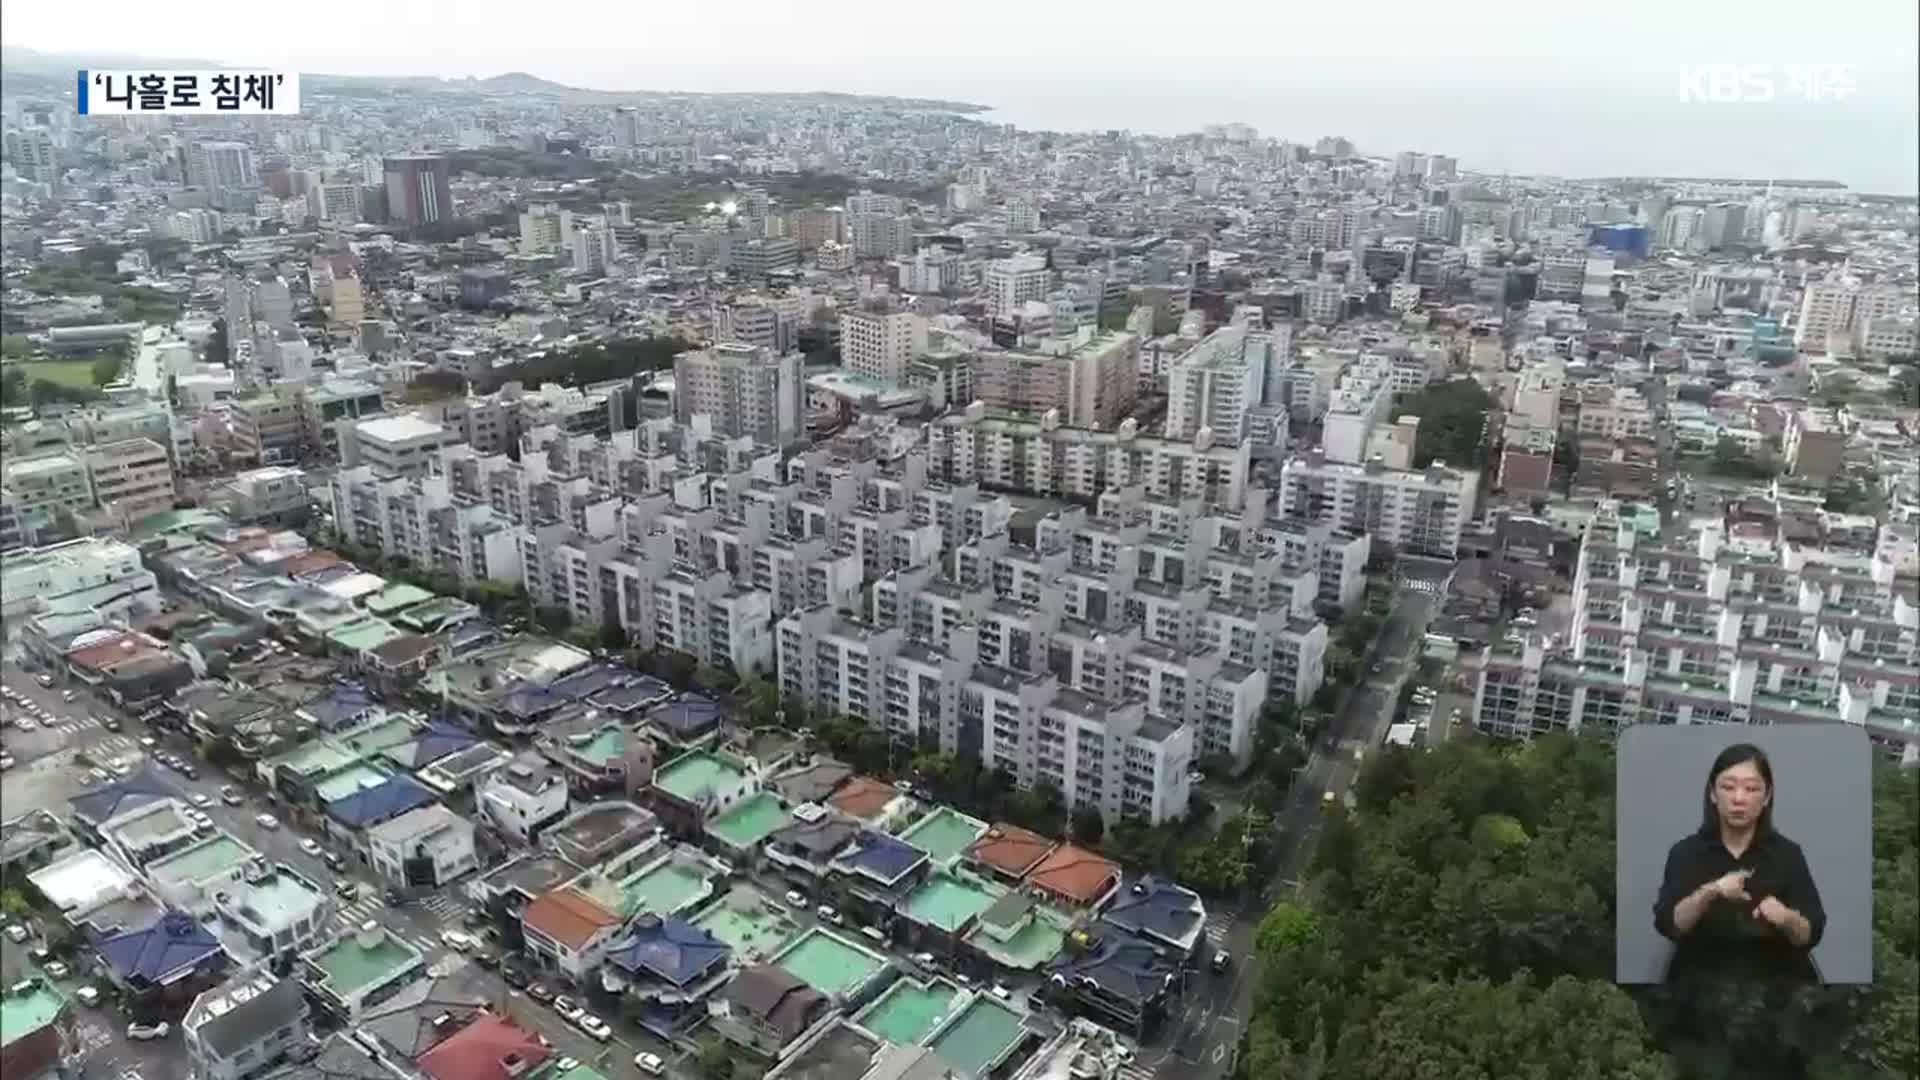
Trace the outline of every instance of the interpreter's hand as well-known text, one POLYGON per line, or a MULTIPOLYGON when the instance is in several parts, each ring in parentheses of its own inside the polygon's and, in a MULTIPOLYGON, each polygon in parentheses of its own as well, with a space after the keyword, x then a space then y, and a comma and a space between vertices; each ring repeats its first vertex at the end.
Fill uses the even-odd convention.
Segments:
POLYGON ((1754 911, 1755 918, 1763 921, 1777 928, 1785 929, 1788 923, 1797 913, 1774 897, 1769 896, 1759 902, 1754 911))
POLYGON ((1744 887, 1746 880, 1751 876, 1752 870, 1740 870, 1727 873, 1710 884, 1709 888, 1717 899, 1732 901, 1745 901, 1750 899, 1744 887))

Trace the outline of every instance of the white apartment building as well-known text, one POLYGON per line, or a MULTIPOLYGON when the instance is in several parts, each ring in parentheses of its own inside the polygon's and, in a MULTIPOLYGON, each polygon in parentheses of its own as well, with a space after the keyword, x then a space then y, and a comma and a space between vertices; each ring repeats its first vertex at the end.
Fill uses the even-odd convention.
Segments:
POLYGON ((756 345, 724 342, 705 349, 684 352, 674 359, 674 408, 676 421, 687 425, 695 414, 709 417, 714 432, 725 437, 748 437, 763 445, 785 446, 801 435, 804 420, 803 410, 802 357, 797 353, 776 354, 756 345))
POLYGON ((1009 318, 1018 313, 1027 302, 1044 300, 1052 290, 1052 272, 1044 255, 1021 255, 990 261, 985 272, 987 315, 994 319, 1009 318))
POLYGON ((1065 427, 1111 429, 1130 413, 1137 399, 1138 383, 1133 376, 1138 366, 1139 338, 1131 333, 1098 331, 1088 327, 1066 336, 1045 339, 1032 349, 1019 351, 984 350, 971 359, 971 396, 989 409, 1036 416, 1057 410, 1065 427))
POLYGON ((519 247, 523 254, 554 253, 571 248, 574 228, 573 213, 551 203, 535 203, 519 216, 519 247))
POLYGON ((1385 421, 1390 412, 1394 394, 1385 358, 1376 356, 1355 363, 1345 370, 1330 395, 1328 408, 1322 422, 1322 448, 1329 460, 1358 465, 1367 459, 1376 426, 1385 421))
MULTIPOLYGON (((1169 439, 1191 439, 1204 427, 1225 443, 1251 438, 1263 447, 1285 444, 1284 419, 1276 432, 1260 407, 1268 398, 1268 385, 1277 350, 1276 336, 1270 332, 1250 331, 1241 326, 1226 326, 1212 333, 1167 365, 1168 404, 1164 432, 1169 439)), ((1283 409, 1274 414, 1284 417, 1283 409)))
POLYGON ((1616 503, 1603 502, 1584 535, 1574 588, 1573 621, 1564 640, 1515 634, 1491 651, 1476 688, 1475 726, 1497 735, 1526 737, 1557 730, 1616 730, 1633 723, 1795 724, 1825 721, 1861 725, 1882 750, 1911 764, 1920 760, 1920 612, 1910 579, 1899 579, 1885 556, 1823 550, 1793 543, 1755 524, 1711 525, 1656 537, 1642 535, 1621 519, 1616 503))
POLYGON ((848 371, 895 386, 902 385, 908 364, 927 352, 927 328, 925 319, 913 312, 854 309, 842 312, 840 322, 843 365, 848 371))
POLYGON ((50 453, 28 457, 9 454, 0 474, 0 484, 4 485, 8 501, 23 514, 55 515, 63 511, 71 513, 84 512, 94 504, 87 467, 82 461, 67 453, 50 453))
POLYGON ((40 616, 51 633, 78 632, 112 620, 123 620, 159 611, 161 600, 154 575, 145 569, 138 550, 123 541, 101 538, 83 538, 39 548, 17 549, 0 554, 0 615, 8 620, 10 630, 27 616, 40 616))
POLYGON ((1865 281, 1856 276, 1837 271, 1818 281, 1809 281, 1803 291, 1794 331, 1794 345, 1805 352, 1823 352, 1839 356, 1853 356, 1877 320, 1910 312, 1920 305, 1920 298, 1912 287, 1865 281))
POLYGON ((1091 499, 1109 488, 1142 485, 1150 496, 1173 499, 1197 497, 1210 504, 1236 506, 1244 499, 1251 463, 1250 442, 1218 438, 1210 431, 1183 438, 1142 435, 1131 417, 1109 432, 1062 426, 1054 414, 1030 422, 989 416, 978 403, 962 411, 941 417, 927 425, 929 476, 952 483, 983 483, 1002 489, 1040 495, 1068 495, 1091 499))
POLYGON ((174 478, 167 447, 150 439, 136 438, 95 445, 85 449, 88 476, 95 502, 121 520, 131 521, 150 514, 172 509, 175 497, 174 478))
POLYGON ((405 476, 421 475, 428 471, 433 454, 443 446, 457 441, 457 436, 438 424, 410 414, 381 416, 352 423, 341 443, 343 463, 351 467, 365 465, 390 475, 405 476))
POLYGON ((1037 674, 966 660, 965 647, 954 656, 906 639, 900 628, 870 628, 821 608, 791 614, 778 624, 781 692, 858 718, 898 740, 917 739, 921 733, 937 736, 943 749, 1007 769, 1023 789, 1045 782, 1055 784, 1074 807, 1094 809, 1110 821, 1130 812, 1157 823, 1183 814, 1189 797, 1187 774, 1195 760, 1193 728, 1149 715, 1144 698, 1101 699, 1063 685, 1051 674, 1037 674))
POLYGON ((1291 457, 1282 467, 1279 501, 1279 516, 1327 524, 1368 535, 1376 550, 1384 548, 1450 558, 1456 556, 1462 533, 1473 516, 1478 474, 1445 467, 1437 462, 1425 470, 1395 470, 1373 462, 1355 465, 1330 461, 1317 452, 1312 455, 1291 457))
POLYGON ((1582 400, 1578 413, 1577 430, 1579 436, 1616 440, 1653 438, 1654 422, 1652 411, 1644 395, 1634 389, 1623 387, 1608 387, 1601 393, 1582 400))
POLYGON ((1558 427, 1561 397, 1565 382, 1564 366, 1558 363, 1546 363, 1523 369, 1514 385, 1508 415, 1508 422, 1523 421, 1527 426, 1538 429, 1553 430, 1558 427))
POLYGON ((618 257, 618 249, 613 230, 597 220, 594 224, 573 229, 569 245, 573 270, 582 275, 604 275, 608 268, 618 257))

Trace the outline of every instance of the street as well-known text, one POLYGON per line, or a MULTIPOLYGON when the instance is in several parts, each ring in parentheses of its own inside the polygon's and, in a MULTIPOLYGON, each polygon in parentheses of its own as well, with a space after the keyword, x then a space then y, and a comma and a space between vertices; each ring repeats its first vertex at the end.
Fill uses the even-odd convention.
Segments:
POLYGON ((1250 894, 1248 905, 1232 916, 1222 945, 1235 960, 1227 974, 1199 974, 1169 1027, 1167 1043, 1158 1054, 1142 1055, 1160 1079, 1203 1080, 1228 1075, 1233 1067, 1242 1024, 1250 1012, 1257 979, 1253 944, 1260 920, 1275 901, 1297 885, 1309 837, 1317 826, 1324 792, 1331 791, 1343 799, 1359 770, 1355 750, 1371 753, 1384 742, 1401 684, 1414 673, 1420 644, 1440 598, 1422 587, 1396 588, 1392 604, 1373 652, 1362 660, 1383 668, 1349 693, 1342 707, 1328 722, 1275 822, 1278 850, 1275 874, 1250 894))

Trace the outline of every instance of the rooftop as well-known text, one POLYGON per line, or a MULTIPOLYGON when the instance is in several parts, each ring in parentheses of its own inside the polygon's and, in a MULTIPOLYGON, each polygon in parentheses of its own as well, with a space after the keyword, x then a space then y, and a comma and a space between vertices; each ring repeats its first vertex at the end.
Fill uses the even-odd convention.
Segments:
POLYGON ((730 758, 711 751, 695 749, 663 765, 654 775, 653 786, 686 802, 699 802, 721 791, 728 790, 745 782, 746 774, 740 765, 730 758))
POLYGON ((1062 844, 1047 855, 1027 877, 1027 882, 1075 904, 1088 905, 1098 900, 1118 883, 1121 871, 1117 864, 1097 854, 1070 844, 1062 844))
POLYGON ((957 932, 968 923, 992 907, 1005 890, 970 875, 941 872, 933 875, 908 897, 904 912, 911 919, 949 933, 957 932))
POLYGON ((819 927, 814 927, 774 957, 771 962, 828 996, 850 995, 887 965, 884 957, 849 940, 819 927))
POLYGON ((789 822, 789 814, 779 799, 770 792, 761 791, 738 802, 705 824, 708 831, 734 848, 751 848, 764 840, 789 822))
POLYGON ((581 891, 570 887, 550 890, 532 902, 522 914, 522 923, 565 947, 576 949, 586 945, 597 933, 620 924, 621 918, 581 891))
POLYGON ((942 1060, 969 1076, 984 1077, 1008 1055, 1024 1038, 1026 1031, 1022 1016, 990 995, 977 995, 926 1045, 942 1060))
POLYGON ((19 994, 8 988, 0 999, 0 1047, 5 1047, 53 1022, 67 1005, 66 999, 50 984, 40 979, 33 979, 19 994))
POLYGON ((320 987, 343 999, 355 996, 397 979, 422 963, 421 952, 390 932, 377 931, 346 934, 304 956, 321 974, 320 987))
POLYGON ((444 434, 444 429, 439 425, 410 414, 380 417, 361 421, 355 427, 360 436, 384 442, 403 442, 438 437, 444 434))
POLYGON ((940 806, 899 835, 900 839, 926 853, 934 863, 942 865, 950 864, 986 832, 989 827, 984 823, 945 806, 940 806))
POLYGON ((854 1018, 862 1027, 897 1045, 916 1045, 946 1019, 960 993, 958 988, 944 981, 927 983, 902 978, 854 1018))
POLYGON ((252 850, 226 833, 220 832, 205 840, 151 862, 145 868, 146 875, 157 884, 201 882, 239 866, 255 856, 252 850))
POLYGON ((797 935, 801 927, 790 910, 749 884, 740 884, 688 920, 731 947, 744 964, 756 964, 764 961, 797 935))
POLYGON ((1017 826, 1002 823, 991 826, 967 851, 968 857, 1011 877, 1021 878, 1042 862, 1055 846, 1054 840, 1017 826))

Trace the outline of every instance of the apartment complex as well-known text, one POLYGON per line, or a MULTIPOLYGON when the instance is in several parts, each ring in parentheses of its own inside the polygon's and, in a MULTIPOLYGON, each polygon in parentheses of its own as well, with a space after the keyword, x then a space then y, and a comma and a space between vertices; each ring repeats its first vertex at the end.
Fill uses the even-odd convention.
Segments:
POLYGON ((802 432, 804 396, 801 380, 801 356, 796 353, 776 354, 761 345, 725 341, 709 348, 681 353, 674 361, 675 388, 673 401, 676 421, 688 425, 695 416, 706 416, 716 434, 726 437, 745 437, 773 447, 790 443, 802 432))
POLYGON ((1711 523, 1648 537, 1623 519, 1620 505, 1604 502, 1583 537, 1573 595, 1573 619, 1565 640, 1515 633, 1493 650, 1479 679, 1474 710, 1476 727, 1500 736, 1523 737, 1559 730, 1617 731, 1628 724, 1843 722, 1862 726, 1889 753, 1920 761, 1920 602, 1911 577, 1900 578, 1887 554, 1828 550, 1795 542, 1755 524, 1711 523))
POLYGON ((942 417, 927 425, 927 455, 932 475, 953 484, 978 483, 994 489, 1028 494, 1093 498, 1106 489, 1139 485, 1154 497, 1176 500, 1196 496, 1210 503, 1235 506, 1244 501, 1251 467, 1249 442, 1218 439, 1208 430, 1183 440, 1142 434, 1133 419, 1122 420, 1111 432, 1064 426, 1056 412, 1033 419, 1019 419, 993 415, 978 401, 965 409, 942 417))
POLYGON ((1280 516, 1322 523, 1368 535, 1376 548, 1451 558, 1457 554, 1463 532, 1474 514, 1479 474, 1435 464, 1423 470, 1394 469, 1374 460, 1362 465, 1330 461, 1320 450, 1308 455, 1291 457, 1283 466, 1279 491, 1280 516))
POLYGON ((927 326, 924 317, 909 311, 860 308, 843 312, 840 316, 841 348, 844 367, 850 372, 892 385, 898 385, 902 382, 909 363, 927 352, 927 326))

